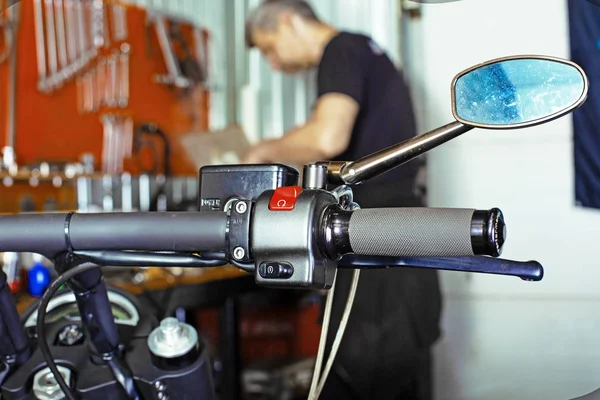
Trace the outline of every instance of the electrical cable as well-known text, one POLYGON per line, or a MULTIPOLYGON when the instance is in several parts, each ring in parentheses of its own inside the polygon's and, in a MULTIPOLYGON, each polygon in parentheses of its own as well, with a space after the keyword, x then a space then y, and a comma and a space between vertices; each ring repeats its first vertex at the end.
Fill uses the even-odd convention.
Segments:
MULTIPOLYGON (((133 251, 94 251, 78 250, 73 253, 84 260, 97 264, 108 265, 115 267, 133 267, 142 266, 165 267, 181 267, 185 268, 196 267, 215 267, 222 266, 227 264, 226 260, 215 258, 205 258, 205 253, 198 255, 186 253, 160 253, 133 251)), ((218 253, 206 253, 210 255, 218 256, 218 253)))
POLYGON ((354 301, 358 285, 360 274, 360 269, 354 270, 350 290, 339 328, 336 334, 329 357, 322 375, 321 380, 316 391, 316 395, 315 399, 318 399, 324 387, 328 375, 331 369, 342 340, 349 318, 354 301))
POLYGON ((255 264, 243 263, 233 260, 231 260, 230 263, 234 266, 241 270, 246 271, 244 272, 254 273, 255 269, 255 264))
MULTIPOLYGON (((354 302, 360 276, 360 270, 356 269, 353 273, 350 290, 338 329, 335 336, 329 356, 324 369, 321 374, 321 368, 325 350, 328 330, 332 311, 333 297, 337 275, 328 295, 323 320, 321 335, 315 368, 308 398, 307 400, 317 400, 321 394, 338 351, 345 331, 354 302)), ((351 209, 361 208, 353 201, 353 193, 348 187, 343 186, 338 188, 333 192, 339 200, 344 197, 351 209)))
POLYGON ((48 305, 57 291, 69 280, 75 276, 86 271, 96 268, 100 268, 100 266, 95 264, 83 264, 67 271, 58 277, 48 288, 42 297, 39 307, 37 319, 37 334, 40 339, 38 345, 44 359, 52 373, 57 383, 63 392, 67 400, 76 400, 76 397, 61 375, 50 351, 46 338, 46 334, 45 319, 48 305))
POLYGON ((337 278, 337 272, 332 286, 327 295, 327 296, 324 314, 318 351, 315 364, 309 395, 307 400, 316 400, 315 394, 318 387, 323 359, 325 351, 327 335, 332 309, 333 299, 337 278))

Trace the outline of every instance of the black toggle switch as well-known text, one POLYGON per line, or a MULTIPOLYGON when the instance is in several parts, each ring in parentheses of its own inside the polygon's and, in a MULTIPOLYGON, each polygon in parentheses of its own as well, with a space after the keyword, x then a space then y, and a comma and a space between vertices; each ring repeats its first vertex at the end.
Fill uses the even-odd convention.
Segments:
POLYGON ((291 264, 282 262, 263 262, 259 267, 259 274, 262 278, 267 279, 289 279, 293 274, 293 267, 291 264))

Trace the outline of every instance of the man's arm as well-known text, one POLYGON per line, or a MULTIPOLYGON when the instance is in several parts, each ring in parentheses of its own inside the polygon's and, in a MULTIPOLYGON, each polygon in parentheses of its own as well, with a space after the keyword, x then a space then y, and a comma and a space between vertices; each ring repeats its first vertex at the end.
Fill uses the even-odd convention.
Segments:
POLYGON ((280 139, 266 140, 261 142, 249 149, 242 159, 242 163, 270 163, 274 162, 296 164, 304 164, 324 160, 329 160, 340 154, 348 147, 356 117, 359 111, 359 105, 354 99, 347 95, 338 93, 328 93, 319 98, 314 111, 312 115, 305 125, 294 128, 287 132, 280 139))

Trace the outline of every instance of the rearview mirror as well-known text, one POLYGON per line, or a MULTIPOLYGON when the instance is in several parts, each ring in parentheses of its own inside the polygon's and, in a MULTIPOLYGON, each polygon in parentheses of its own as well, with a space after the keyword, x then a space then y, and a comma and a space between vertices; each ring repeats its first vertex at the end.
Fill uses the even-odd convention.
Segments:
POLYGON ((531 126, 552 120, 568 113, 583 103, 587 96, 588 80, 583 70, 576 64, 566 60, 543 56, 518 56, 492 60, 466 70, 457 75, 452 82, 452 111, 455 118, 461 123, 476 127, 492 129, 511 129, 531 126))
POLYGON ((557 58, 538 55, 511 56, 489 61, 470 68, 458 74, 452 82, 452 111, 456 120, 448 124, 352 162, 328 162, 328 181, 333 184, 352 185, 366 181, 397 167, 477 127, 492 129, 511 129, 528 127, 550 121, 565 115, 577 108, 586 100, 588 88, 588 79, 582 68, 573 62, 557 58))

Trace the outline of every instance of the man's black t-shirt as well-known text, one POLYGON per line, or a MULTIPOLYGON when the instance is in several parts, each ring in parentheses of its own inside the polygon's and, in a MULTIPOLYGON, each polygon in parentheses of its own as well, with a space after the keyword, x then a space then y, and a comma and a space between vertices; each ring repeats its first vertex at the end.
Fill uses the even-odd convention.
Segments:
MULTIPOLYGON (((404 395, 405 388, 414 388, 413 381, 420 378, 423 367, 419 365, 420 354, 428 349, 440 335, 439 324, 441 304, 437 273, 431 270, 391 268, 384 270, 365 270, 361 274, 355 301, 334 369, 361 398, 417 398, 404 395)), ((335 36, 325 48, 318 72, 318 97, 331 93, 340 93, 352 97, 360 106, 349 146, 336 160, 352 161, 415 136, 416 132, 412 106, 408 89, 402 75, 379 47, 367 36, 342 32, 335 36)), ((355 199, 362 207, 421 206, 420 202, 412 192, 417 166, 415 160, 354 188, 355 199)), ((338 272, 328 341, 330 346, 341 317, 351 282, 351 271, 342 269, 338 272)), ((340 397, 337 391, 332 397, 340 397)))
MULTIPOLYGON (((324 51, 318 70, 318 97, 331 93, 344 94, 354 99, 359 104, 359 110, 348 148, 334 160, 352 161, 410 138, 416 135, 414 116, 409 91, 402 75, 382 49, 370 38, 364 35, 341 32, 330 41, 324 51)), ((379 189, 380 198, 384 197, 391 203, 404 202, 412 196, 412 188, 418 165, 413 161, 365 183, 364 187, 357 187, 357 196, 368 188, 370 194, 369 199, 373 199, 373 190, 379 189)), ((379 203, 373 206, 382 206, 389 205, 379 203)), ((388 204, 392 205, 408 205, 406 204, 388 204)))

